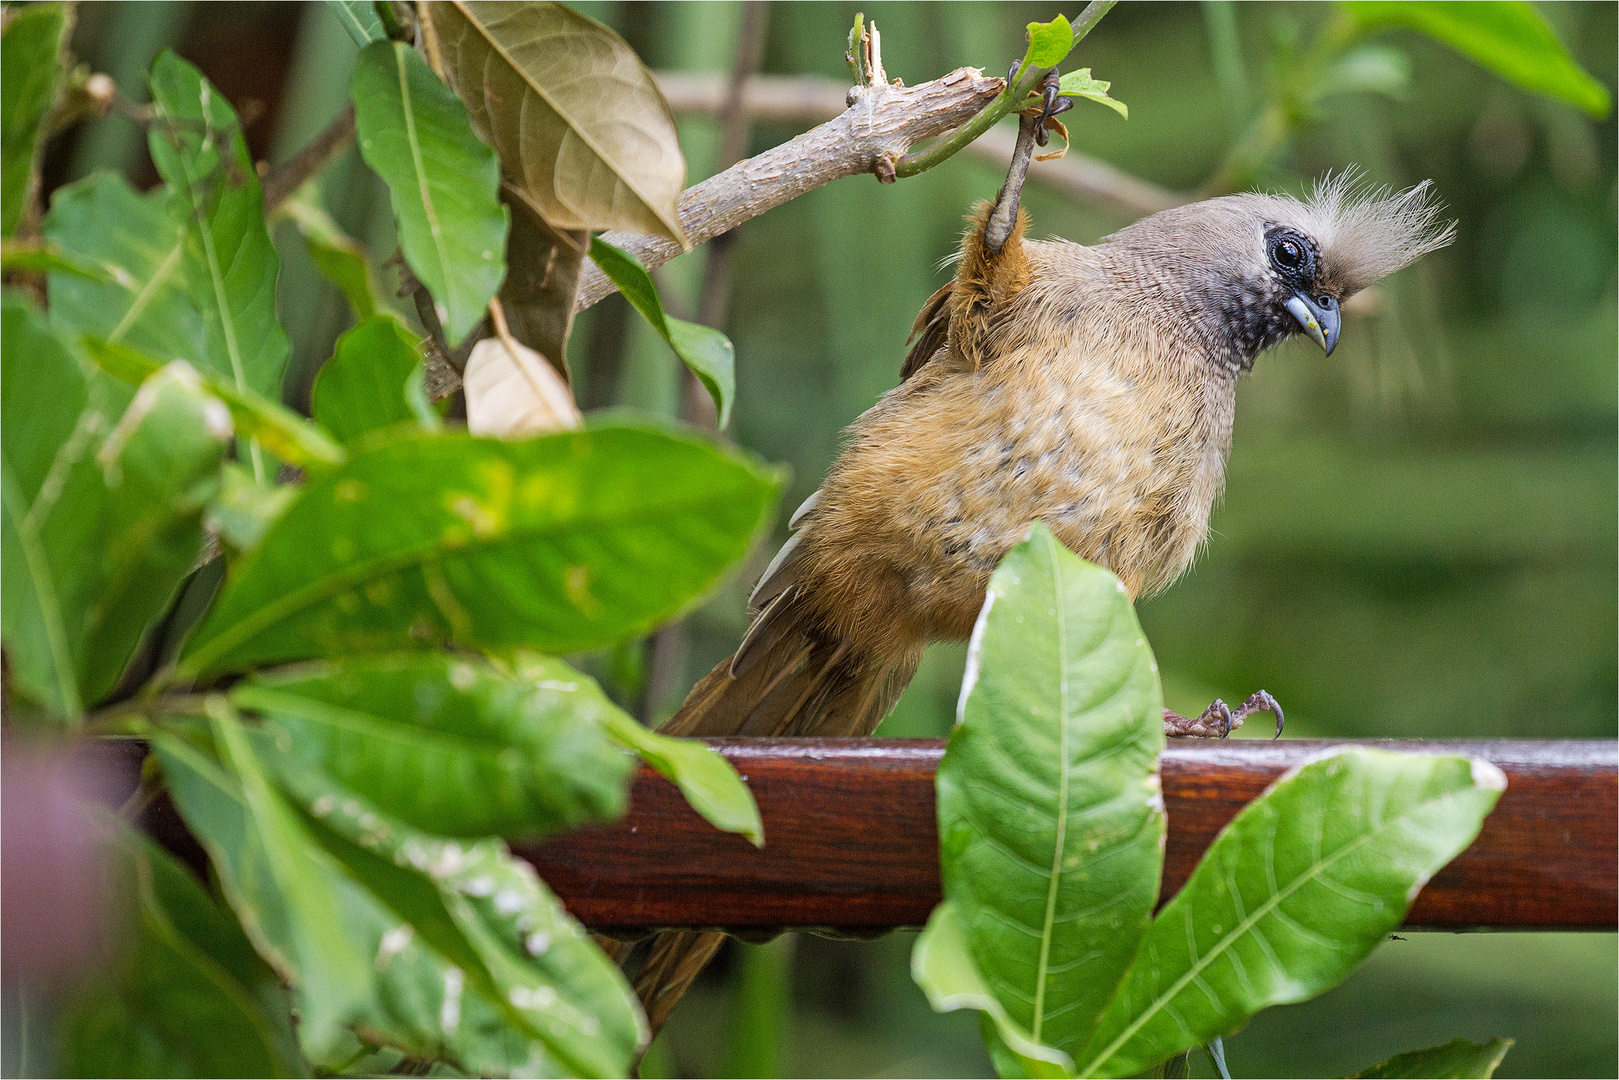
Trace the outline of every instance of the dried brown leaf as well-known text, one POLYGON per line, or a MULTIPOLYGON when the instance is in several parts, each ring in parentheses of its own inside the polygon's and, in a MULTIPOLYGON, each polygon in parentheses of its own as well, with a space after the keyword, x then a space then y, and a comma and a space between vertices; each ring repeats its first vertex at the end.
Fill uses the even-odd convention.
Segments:
POLYGON ((505 3, 488 0, 439 0, 426 6, 437 35, 447 80, 466 104, 476 131, 497 150, 514 191, 557 230, 617 229, 668 237, 687 245, 676 207, 686 177, 672 113, 634 51, 615 32, 558 3, 505 3))

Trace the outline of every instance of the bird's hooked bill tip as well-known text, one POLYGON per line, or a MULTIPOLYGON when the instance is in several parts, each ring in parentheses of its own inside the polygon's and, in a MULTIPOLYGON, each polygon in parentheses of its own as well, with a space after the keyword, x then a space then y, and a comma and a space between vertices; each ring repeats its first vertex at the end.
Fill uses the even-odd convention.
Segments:
POLYGON ((1305 333, 1329 356, 1333 352, 1339 336, 1341 315, 1338 304, 1331 297, 1323 296, 1319 302, 1302 293, 1296 293, 1285 302, 1285 309, 1293 316, 1305 333))

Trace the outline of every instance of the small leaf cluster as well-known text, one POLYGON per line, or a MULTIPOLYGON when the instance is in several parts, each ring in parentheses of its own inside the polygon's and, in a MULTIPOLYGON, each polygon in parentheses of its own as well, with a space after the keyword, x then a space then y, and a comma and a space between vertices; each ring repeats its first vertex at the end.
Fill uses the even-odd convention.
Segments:
POLYGON ((388 186, 419 321, 395 309, 373 256, 331 221, 311 184, 271 210, 233 106, 188 61, 164 51, 149 70, 148 146, 162 182, 144 194, 119 175, 98 172, 37 203, 38 146, 63 93, 67 11, 51 2, 8 14, 4 33, 4 222, 9 254, 3 312, 3 624, 7 723, 141 742, 150 752, 129 811, 88 820, 130 905, 122 944, 64 1006, 55 1058, 67 1073, 105 1075, 291 1075, 436 1070, 485 1075, 625 1076, 648 1039, 645 1019, 626 979, 507 844, 620 817, 637 757, 672 780, 714 826, 764 842, 754 800, 729 763, 702 745, 646 731, 560 656, 633 640, 696 604, 747 551, 772 510, 782 479, 759 461, 686 428, 619 418, 521 439, 474 438, 428 395, 426 363, 490 333, 494 300, 507 298, 511 332, 559 371, 584 253, 595 255, 728 411, 733 390, 731 346, 719 333, 666 317, 645 269, 590 233, 615 226, 682 237, 675 204, 685 173, 669 112, 638 59, 611 31, 556 4, 433 3, 419 9, 345 2, 332 7, 360 44, 351 90, 360 154, 388 186), (279 403, 290 346, 275 309, 279 267, 267 217, 287 219, 358 316, 318 375, 307 419, 279 403), (204 849, 217 894, 131 825, 162 793, 204 849), (528 264, 543 239, 574 269, 539 288, 528 264))
MULTIPOLYGON (((941 869, 945 896, 914 947, 913 975, 936 1009, 978 1008, 990 1053, 1001 1076, 1134 1076, 1238 1031, 1258 1010, 1315 996, 1340 982, 1402 921, 1424 882, 1471 843, 1506 784, 1498 768, 1473 759, 1402 755, 1361 747, 1339 749, 1284 775, 1223 829, 1179 892, 1158 908, 1167 822, 1159 770, 1163 710, 1157 668, 1123 586, 1113 574, 1076 557, 1039 525, 995 571, 971 644, 958 715, 937 779, 941 869)), ((1483 1047, 1460 1041, 1393 1059, 1363 1074, 1489 1076, 1511 1043, 1499 1039, 1483 1047)))

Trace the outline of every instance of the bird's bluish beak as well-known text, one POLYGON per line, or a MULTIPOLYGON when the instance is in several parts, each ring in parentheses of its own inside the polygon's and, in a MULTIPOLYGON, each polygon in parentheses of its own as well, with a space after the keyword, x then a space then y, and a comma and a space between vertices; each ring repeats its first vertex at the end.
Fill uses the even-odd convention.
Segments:
POLYGON ((1312 298, 1303 292, 1298 292, 1288 299, 1284 306, 1300 325, 1304 332, 1330 356, 1336 345, 1340 333, 1341 317, 1339 305, 1334 298, 1324 295, 1318 299, 1312 298))

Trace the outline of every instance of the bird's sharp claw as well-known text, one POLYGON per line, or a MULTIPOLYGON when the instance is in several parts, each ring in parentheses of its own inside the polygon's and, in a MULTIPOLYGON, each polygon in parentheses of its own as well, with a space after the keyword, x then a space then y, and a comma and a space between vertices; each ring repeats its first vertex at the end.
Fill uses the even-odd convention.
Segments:
POLYGON ((1238 710, 1233 710, 1220 699, 1215 699, 1196 719, 1190 719, 1165 709, 1165 734, 1171 737, 1225 738, 1234 730, 1241 727, 1247 717, 1257 712, 1268 711, 1277 717, 1276 737, 1280 737, 1284 721, 1282 709, 1273 696, 1261 689, 1251 695, 1238 710))

